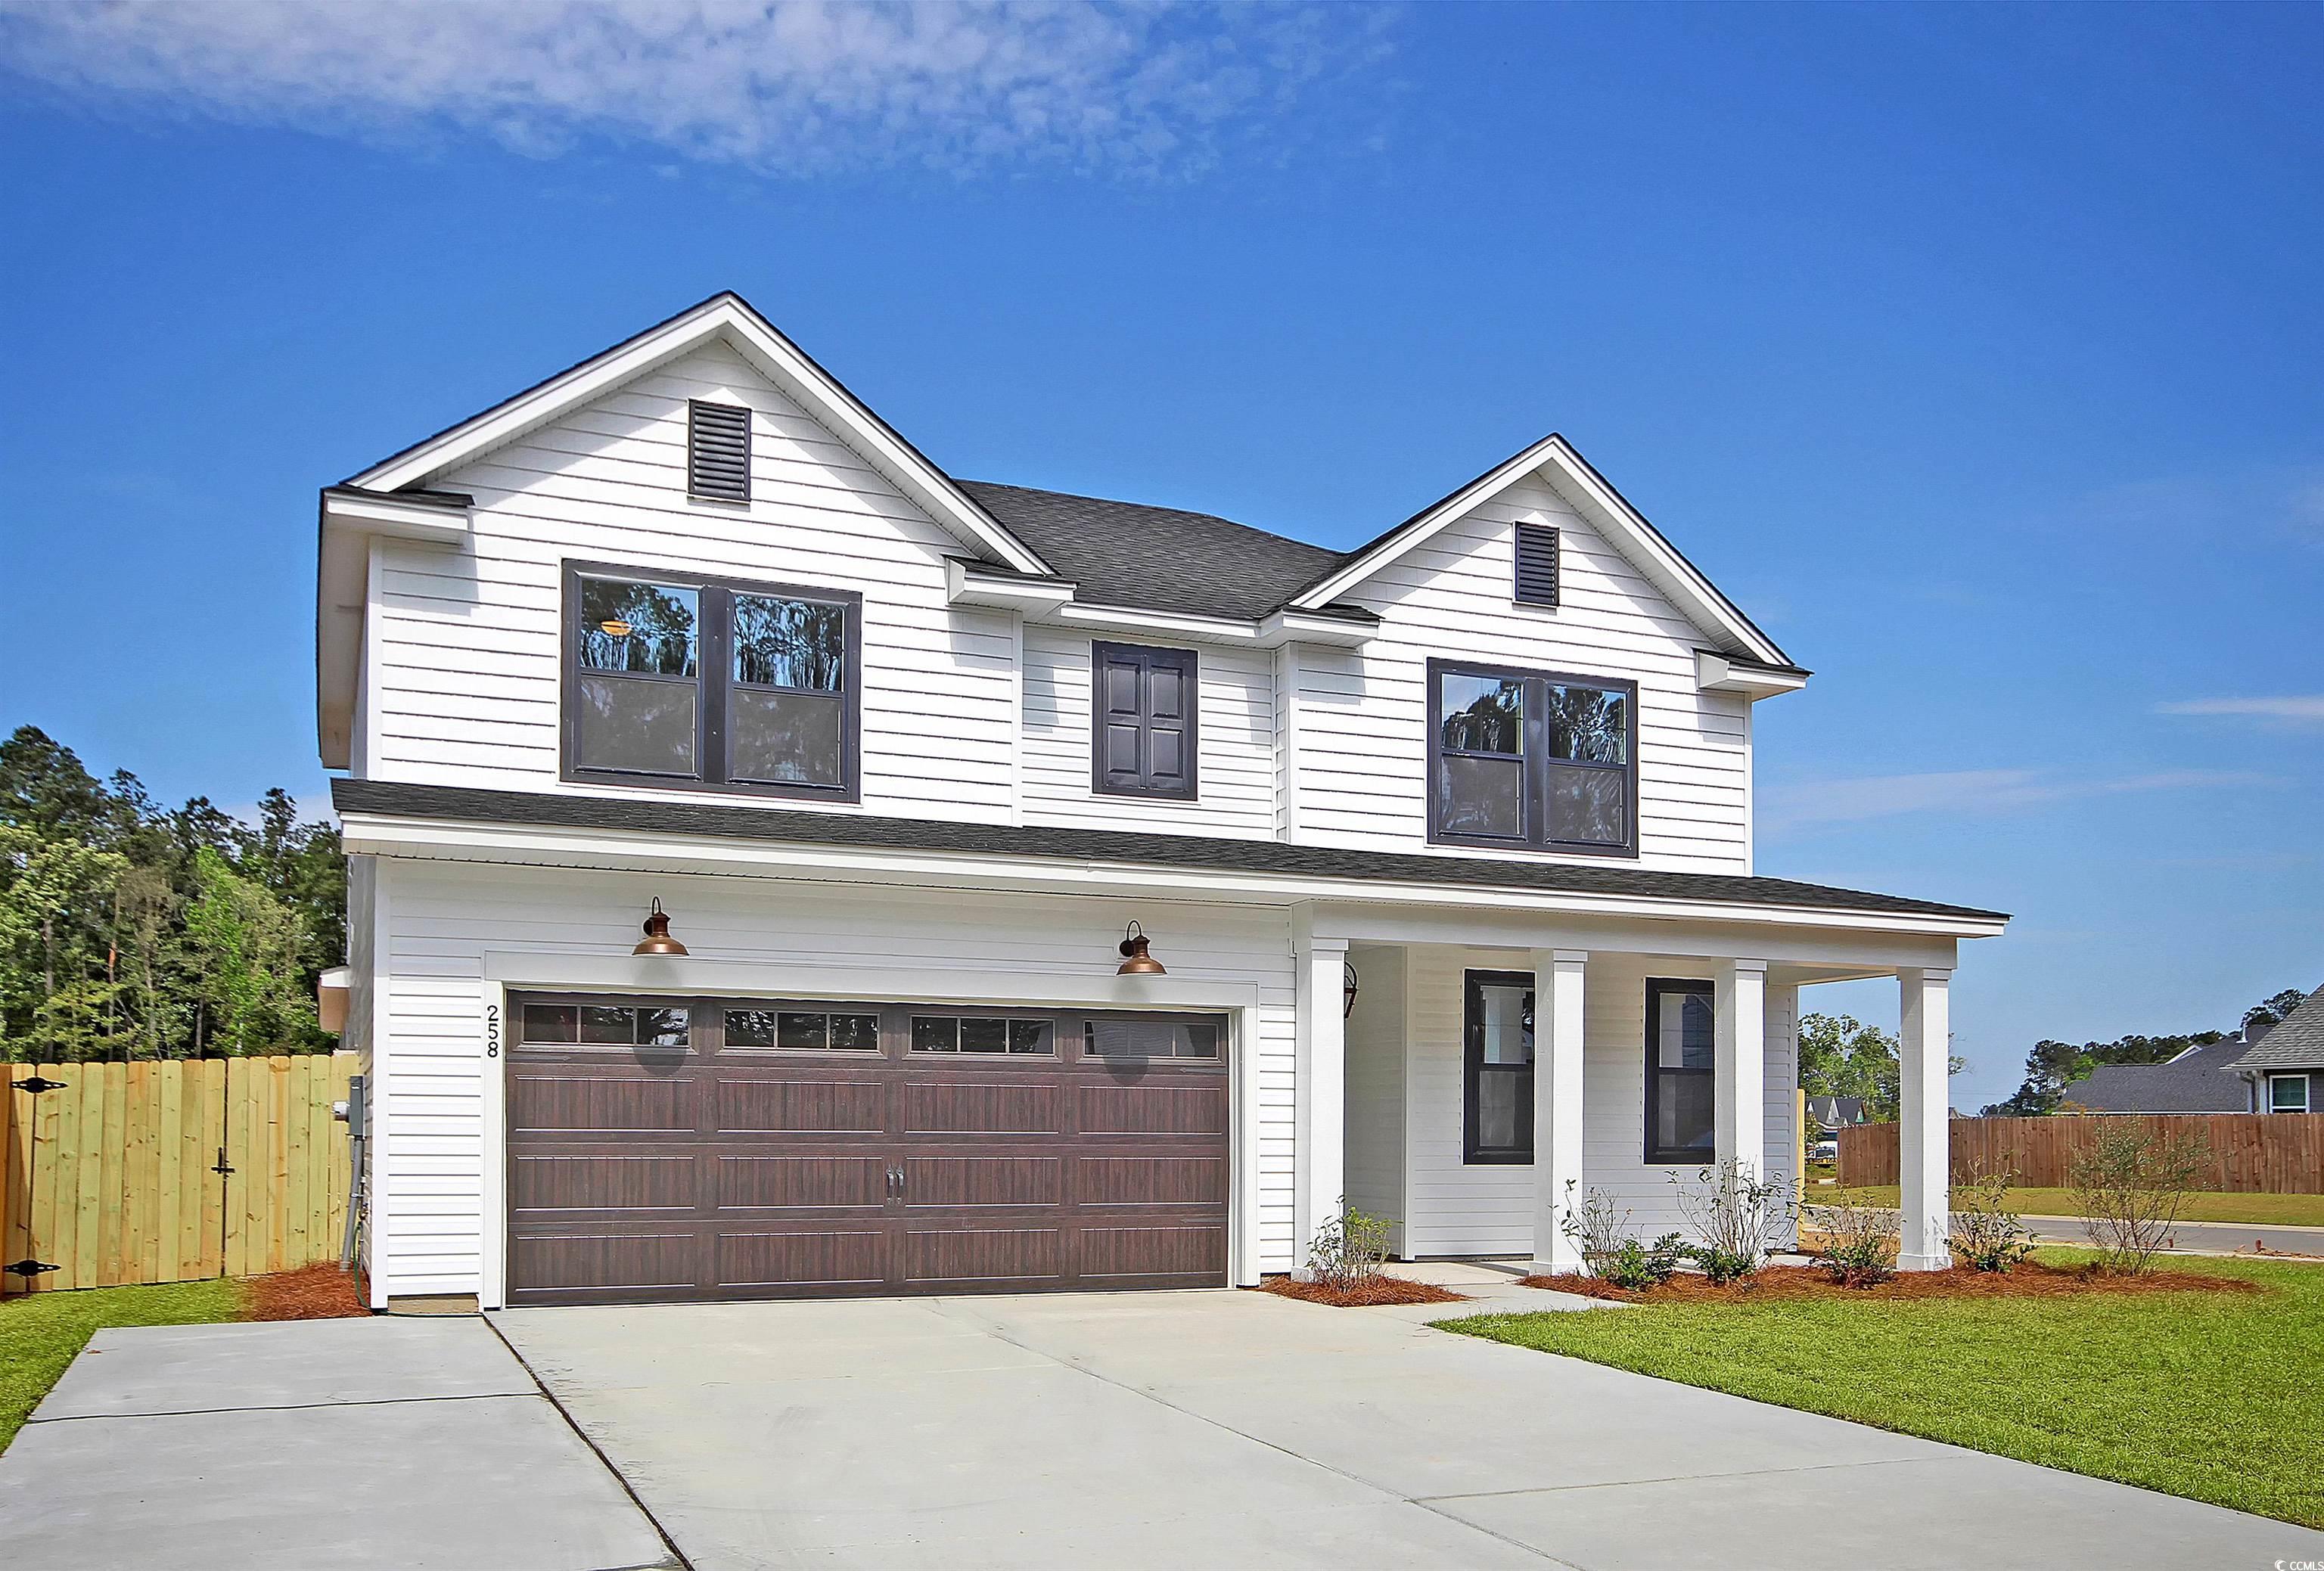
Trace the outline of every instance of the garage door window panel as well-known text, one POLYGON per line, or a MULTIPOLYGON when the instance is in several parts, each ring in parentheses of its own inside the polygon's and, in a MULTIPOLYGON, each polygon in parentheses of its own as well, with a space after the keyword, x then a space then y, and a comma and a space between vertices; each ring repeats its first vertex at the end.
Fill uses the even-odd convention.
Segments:
POLYGON ((808 1008, 727 1007, 723 1011, 724 1042, 727 1047, 813 1052, 877 1054, 881 1047, 879 1014, 875 1010, 839 1011, 808 1008))

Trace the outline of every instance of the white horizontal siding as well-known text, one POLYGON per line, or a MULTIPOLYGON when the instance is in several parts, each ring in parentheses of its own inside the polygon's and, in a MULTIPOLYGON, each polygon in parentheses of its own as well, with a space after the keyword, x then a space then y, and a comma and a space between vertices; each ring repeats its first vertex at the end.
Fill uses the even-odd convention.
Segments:
MULTIPOLYGON (((1462 974, 1465 969, 1525 969, 1525 957, 1506 951, 1416 947, 1408 951, 1407 1139, 1410 1153, 1410 1252, 1417 1255, 1530 1254, 1536 1171, 1531 1164, 1468 1165, 1463 1162, 1462 974)), ((1644 1161, 1645 996, 1648 977, 1711 977, 1703 962, 1627 954, 1595 954, 1586 967, 1583 1079, 1583 1187, 1607 1192, 1642 1238, 1688 1227, 1674 1197, 1670 1174, 1690 1182, 1697 1171, 1644 1161)), ((1796 991, 1772 986, 1767 991, 1765 1041, 1766 1171, 1793 1180, 1792 1093, 1795 1081, 1796 991)))
POLYGON ((1381 616, 1380 633, 1361 650, 1303 649, 1294 690, 1298 841, 1314 843, 1499 856, 1427 845, 1426 661, 1452 658, 1637 681, 1640 865, 1694 870, 1748 872, 1751 863, 1749 713, 1741 696, 1697 691, 1693 651, 1703 637, 1637 569, 1545 483, 1533 479, 1506 491, 1347 597, 1381 616), (1552 524, 1561 531, 1561 604, 1555 609, 1518 606, 1512 599, 1514 525, 1520 522, 1552 524))
POLYGON ((674 914, 693 960, 731 963, 735 993, 780 994, 787 971, 845 969, 860 973, 862 997, 878 999, 901 978, 970 1000, 989 996, 990 978, 1059 978, 1061 987, 1113 972, 1113 938, 1133 914, 1146 925, 1176 978, 1250 985, 1260 989, 1259 1100, 1253 1115, 1260 1175, 1258 1202, 1262 1270, 1289 1270, 1293 1256, 1294 1024, 1288 927, 1281 914, 1257 908, 791 883, 768 879, 627 875, 530 867, 379 859, 386 915, 377 946, 384 1003, 376 1054, 386 1115, 374 1223, 377 1295, 471 1294, 482 1291, 489 1232, 503 1224, 486 1211, 485 1076, 503 1068, 483 1053, 487 955, 627 956, 640 911, 657 895, 674 914))
MULTIPOLYGON (((380 551, 361 756, 368 776, 522 790, 603 790, 558 781, 560 564, 572 560, 854 591, 864 596, 861 684, 863 810, 916 816, 1004 822, 1015 811, 1016 629, 1009 614, 947 605, 943 559, 963 547, 847 447, 721 345, 698 351, 442 478, 437 484, 475 496, 473 545, 458 550, 390 542, 380 551), (752 501, 747 505, 692 502, 686 495, 686 401, 695 397, 752 408, 752 501)), ((784 801, 744 798, 779 810, 784 801)))
POLYGON ((1093 790, 1093 638, 1038 625, 1026 627, 1021 757, 1023 815, 1025 822, 1268 839, 1275 833, 1275 716, 1273 657, 1270 652, 1172 644, 1166 647, 1194 648, 1198 679, 1196 800, 1181 802, 1103 795, 1093 790))

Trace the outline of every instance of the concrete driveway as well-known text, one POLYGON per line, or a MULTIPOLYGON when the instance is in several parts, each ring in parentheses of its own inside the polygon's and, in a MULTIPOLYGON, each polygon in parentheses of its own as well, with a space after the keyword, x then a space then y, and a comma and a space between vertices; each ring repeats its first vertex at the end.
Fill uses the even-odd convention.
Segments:
POLYGON ((2324 1533, 1600 1367, 1426 1329, 1416 1311, 1333 1311, 1243 1291, 515 1311, 496 1318, 508 1337, 618 1469, 697 1571, 799 1566, 1493 1566, 1662 1567, 2271 1566, 2281 1558, 2324 1561, 2324 1533))
POLYGON ((12 1566, 537 1571, 823 1566, 1719 1567, 2254 1567, 2324 1559, 2324 1533, 1426 1328, 1424 1318, 1464 1309, 1575 1302, 1464 1267, 1476 1306, 1335 1312, 1253 1293, 1220 1292, 528 1310, 494 1317, 522 1363, 484 1320, 382 1319, 103 1331, 0 1460, 0 1545, 12 1566))
POLYGON ((0 1565, 92 1571, 318 1571, 343 1567, 381 1571, 625 1571, 681 1565, 653 1526, 486 1323, 470 1319, 353 1319, 100 1330, 0 1458, 0 1565))

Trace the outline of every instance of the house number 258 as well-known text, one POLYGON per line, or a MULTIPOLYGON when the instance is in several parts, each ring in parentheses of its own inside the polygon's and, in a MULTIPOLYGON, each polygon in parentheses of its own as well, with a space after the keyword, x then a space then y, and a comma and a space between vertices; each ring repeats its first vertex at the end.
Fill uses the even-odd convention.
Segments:
POLYGON ((486 1005, 485 1034, 486 1057, 496 1058, 501 1054, 501 1006, 497 1003, 486 1005))

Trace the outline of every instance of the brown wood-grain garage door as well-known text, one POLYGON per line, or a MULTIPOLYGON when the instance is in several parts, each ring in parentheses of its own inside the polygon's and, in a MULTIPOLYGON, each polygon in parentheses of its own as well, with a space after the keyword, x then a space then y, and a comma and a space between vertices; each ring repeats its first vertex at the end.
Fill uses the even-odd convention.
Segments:
POLYGON ((1229 1138, 1225 1021, 1219 1016, 1008 1011, 966 1006, 562 997, 513 999, 508 1074, 509 1302, 518 1304, 1223 1285, 1227 1271, 1229 1138))

